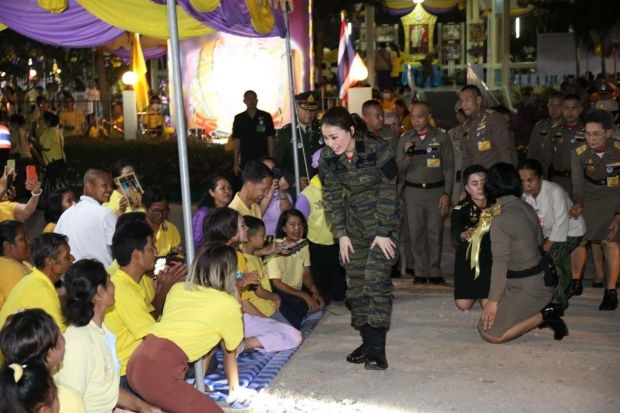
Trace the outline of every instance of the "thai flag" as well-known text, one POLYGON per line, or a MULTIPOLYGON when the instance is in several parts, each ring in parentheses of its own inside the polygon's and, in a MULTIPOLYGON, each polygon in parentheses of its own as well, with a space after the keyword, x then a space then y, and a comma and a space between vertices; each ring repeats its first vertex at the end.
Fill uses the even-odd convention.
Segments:
POLYGON ((6 126, 0 125, 0 149, 11 149, 10 132, 10 131, 6 126))
POLYGON ((339 97, 346 100, 349 87, 356 83, 356 80, 351 77, 351 70, 356 54, 355 48, 348 31, 347 23, 343 17, 341 21, 340 40, 338 54, 338 77, 340 93, 339 92, 339 97))

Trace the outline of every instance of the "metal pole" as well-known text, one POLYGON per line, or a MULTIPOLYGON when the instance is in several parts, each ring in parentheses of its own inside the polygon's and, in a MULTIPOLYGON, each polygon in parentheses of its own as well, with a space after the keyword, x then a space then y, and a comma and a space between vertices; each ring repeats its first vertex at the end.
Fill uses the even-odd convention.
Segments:
POLYGON ((291 116, 293 158, 294 162, 296 195, 298 198, 301 190, 299 163, 297 145, 298 145, 297 132, 298 134, 297 125, 297 118, 295 96, 294 74, 293 70, 290 27, 289 22, 289 13, 291 13, 291 9, 288 1, 285 3, 286 7, 286 12, 283 14, 286 28, 286 40, 287 62, 289 81, 290 96, 291 116))
MULTIPOLYGON (((192 222, 191 200, 186 137, 187 130, 185 122, 183 96, 181 77, 181 71, 176 4, 176 0, 167 0, 167 7, 168 20, 169 28, 170 56, 171 63, 175 110, 174 112, 177 136, 182 202, 183 222, 185 235, 185 239, 187 266, 190 266, 194 258, 194 248, 192 222)), ((204 374, 201 357, 194 365, 196 385, 198 390, 205 393, 204 378, 204 374)))

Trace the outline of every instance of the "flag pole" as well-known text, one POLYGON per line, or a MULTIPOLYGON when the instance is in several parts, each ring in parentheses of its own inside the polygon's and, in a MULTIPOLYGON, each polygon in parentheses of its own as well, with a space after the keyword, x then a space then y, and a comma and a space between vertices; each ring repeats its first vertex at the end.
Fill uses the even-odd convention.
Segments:
POLYGON ((297 148, 298 144, 297 116, 296 109, 295 94, 294 77, 292 56, 290 28, 289 19, 289 15, 292 11, 288 0, 285 3, 285 10, 283 14, 286 30, 286 41, 287 63, 289 82, 291 117, 292 139, 291 139, 295 176, 296 197, 299 197, 301 189, 300 180, 300 174, 298 152, 297 148))

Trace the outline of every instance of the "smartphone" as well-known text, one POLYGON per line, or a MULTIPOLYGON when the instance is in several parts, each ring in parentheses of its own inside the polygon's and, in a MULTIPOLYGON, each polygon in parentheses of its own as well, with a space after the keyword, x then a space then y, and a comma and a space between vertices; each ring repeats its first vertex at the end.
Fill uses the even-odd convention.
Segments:
POLYGON ((282 168, 278 167, 275 167, 272 169, 273 177, 276 181, 277 180, 281 179, 283 177, 283 173, 282 168))
POLYGON ((32 165, 28 165, 26 168, 26 179, 29 180, 34 180, 34 181, 38 180, 37 172, 36 170, 36 166, 32 165))

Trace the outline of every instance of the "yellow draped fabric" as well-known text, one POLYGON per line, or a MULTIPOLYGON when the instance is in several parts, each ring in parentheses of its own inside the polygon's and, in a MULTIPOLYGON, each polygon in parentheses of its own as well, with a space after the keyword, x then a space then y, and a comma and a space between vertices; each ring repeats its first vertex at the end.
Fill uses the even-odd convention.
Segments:
POLYGON ((134 32, 131 44, 131 49, 130 70, 138 75, 138 79, 133 88, 135 92, 136 99, 136 103, 138 111, 142 111, 149 105, 149 86, 146 77, 147 69, 140 43, 140 36, 134 32))
MULTIPOLYGON (((149 0, 76 0, 83 8, 101 20, 113 26, 128 31, 166 40, 169 36, 166 6, 154 3, 149 0)), ((191 18, 181 7, 177 6, 177 14, 179 33, 179 38, 183 39, 202 36, 216 31, 191 18)))
MULTIPOLYGON (((450 8, 461 2, 463 0, 427 0, 422 4, 429 7, 438 8, 450 8)), ((400 2, 393 2, 387 1, 386 3, 387 7, 394 10, 411 8, 413 6, 412 2, 398 1, 400 2)))
POLYGON ((256 0, 246 0, 246 5, 250 15, 253 28, 258 33, 262 35, 268 34, 272 31, 275 24, 275 19, 273 15, 268 1, 263 1, 262 3, 256 0))
POLYGON ((4 30, 8 27, 0 23, 0 31, 4 30))
POLYGON ((200 12, 211 12, 217 8, 220 4, 220 0, 190 0, 190 2, 195 9, 200 12))
POLYGON ((38 6, 52 13, 60 13, 64 11, 68 6, 68 0, 38 0, 37 3, 38 6))
POLYGON ((489 232, 493 215, 490 210, 485 210, 481 215, 479 221, 474 230, 469 240, 469 246, 466 255, 470 255, 471 270, 475 268, 475 274, 474 279, 478 278, 480 274, 480 268, 479 257, 482 239, 485 234, 489 232))

